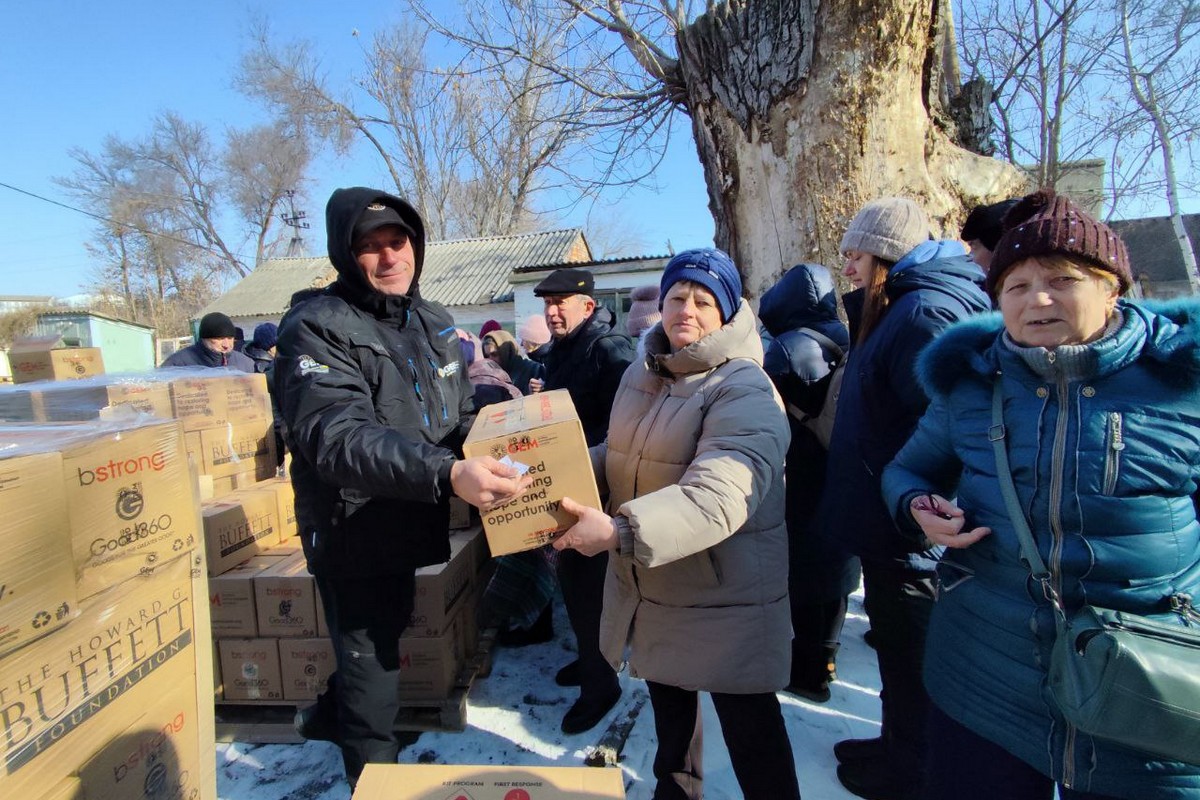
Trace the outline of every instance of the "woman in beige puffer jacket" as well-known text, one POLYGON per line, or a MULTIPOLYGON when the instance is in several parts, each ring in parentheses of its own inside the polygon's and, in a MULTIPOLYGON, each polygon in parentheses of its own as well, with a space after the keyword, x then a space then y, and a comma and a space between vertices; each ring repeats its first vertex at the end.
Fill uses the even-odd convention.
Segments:
POLYGON ((734 770, 746 798, 799 798, 793 758, 776 693, 788 681, 791 633, 787 588, 788 558, 784 508, 783 466, 790 433, 781 403, 761 366, 763 353, 755 315, 743 299, 737 271, 725 253, 711 249, 682 252, 670 261, 662 279, 663 321, 643 336, 644 355, 625 372, 612 409, 607 442, 591 450, 602 492, 607 488, 611 516, 564 499, 563 508, 581 517, 554 545, 592 554, 611 549, 601 628, 601 648, 615 667, 628 657, 631 675, 648 681, 659 744, 655 760, 656 798, 703 796, 698 691, 711 692, 734 770))

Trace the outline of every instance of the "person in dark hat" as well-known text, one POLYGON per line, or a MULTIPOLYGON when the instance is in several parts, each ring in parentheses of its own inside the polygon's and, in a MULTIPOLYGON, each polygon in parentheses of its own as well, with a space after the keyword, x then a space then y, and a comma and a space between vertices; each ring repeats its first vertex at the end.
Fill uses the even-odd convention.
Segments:
POLYGON ((305 737, 339 743, 348 780, 353 788, 366 763, 395 763, 401 745, 394 727, 399 706, 399 642, 414 606, 414 570, 448 560, 449 497, 455 495, 478 507, 489 508, 510 500, 532 482, 491 457, 461 458, 461 446, 474 418, 473 394, 454 323, 444 307, 422 298, 419 287, 425 249, 425 224, 414 207, 402 199, 371 188, 336 189, 326 207, 327 250, 338 277, 327 289, 294 305, 280 324, 275 365, 275 388, 284 421, 300 536, 310 572, 315 576, 335 652, 337 670, 317 703, 297 715, 296 730, 305 737))
POLYGON ((971 258, 986 271, 991 261, 994 252, 1003 232, 1003 220, 1008 211, 1017 203, 1019 199, 1013 198, 996 203, 976 206, 967 216, 960 233, 960 237, 968 246, 971 258))
MULTIPOLYGON (((545 320, 554 342, 544 360, 545 380, 530 380, 531 390, 568 389, 577 411, 589 446, 597 445, 606 439, 612 405, 621 377, 637 354, 631 338, 614 330, 614 314, 593 299, 594 281, 592 273, 584 269, 564 268, 556 270, 534 287, 534 294, 543 299, 545 320)), ((616 704, 621 692, 616 674, 599 649, 599 631, 603 591, 608 559, 606 553, 591 559, 574 550, 561 552, 556 568, 570 622, 578 643, 578 659, 562 668, 555 678, 560 685, 580 685, 580 697, 564 715, 561 727, 566 734, 581 733, 594 727, 616 704)))
POLYGON ((761 366, 763 354, 755 313, 741 296, 742 282, 732 258, 713 247, 676 253, 662 274, 658 305, 663 317, 639 341, 642 357, 626 370, 615 400, 607 440, 592 451, 608 489, 607 512, 583 507, 564 496, 561 508, 579 520, 552 544, 564 556, 574 552, 603 555, 609 563, 604 602, 601 648, 612 664, 628 663, 630 675, 645 680, 655 725, 654 798, 702 798, 705 740, 700 691, 710 696, 743 798, 747 800, 800 800, 795 759, 776 692, 787 684, 791 633, 788 599, 788 542, 785 520, 784 462, 789 436, 784 407, 761 366))
MULTIPOLYGON (((988 272, 986 286, 1000 313, 953 325, 920 354, 916 377, 932 401, 904 446, 882 472, 882 495, 897 524, 893 537, 940 547, 938 598, 932 607, 922 675, 932 703, 927 717, 928 767, 920 800, 1055 797, 1071 800, 1200 798, 1200 762, 1194 736, 1186 759, 1153 755, 1071 725, 1052 698, 1052 649, 1063 623, 1087 604, 1153 618, 1157 636, 1196 630, 1200 584, 1200 528, 1195 497, 1200 475, 1200 307, 1195 297, 1145 304, 1124 297, 1133 281, 1129 253, 1117 233, 1064 196, 1045 188, 1022 199, 1009 211, 988 272), (1032 577, 1017 525, 1022 518, 1049 574, 1043 590, 1032 577)), ((1150 731, 1154 724, 1123 717, 1131 733, 1150 731)), ((1103 637, 1086 646, 1090 659, 1103 637)))
POLYGON ((242 352, 254 361, 255 371, 262 373, 268 373, 275 356, 278 333, 278 328, 274 323, 264 322, 255 327, 252 339, 245 347, 242 352))
POLYGON ((199 341, 170 355, 160 366, 164 367, 199 367, 216 368, 225 367, 246 372, 256 372, 254 362, 242 353, 234 349, 236 327, 228 316, 219 312, 211 312, 201 319, 198 328, 199 341))

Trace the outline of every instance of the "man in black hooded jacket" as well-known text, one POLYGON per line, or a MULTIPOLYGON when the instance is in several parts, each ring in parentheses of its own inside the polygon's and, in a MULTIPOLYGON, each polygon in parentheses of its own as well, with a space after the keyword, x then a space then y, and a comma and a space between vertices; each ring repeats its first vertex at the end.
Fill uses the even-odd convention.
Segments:
POLYGON ((341 745, 348 780, 353 788, 366 763, 395 763, 399 748, 394 726, 398 708, 399 639, 412 612, 415 568, 448 560, 449 495, 454 494, 484 509, 505 502, 529 483, 492 458, 459 459, 461 445, 472 421, 472 393, 451 316, 439 305, 422 299, 418 288, 425 248, 424 220, 408 202, 374 189, 336 189, 326 206, 327 250, 339 276, 326 290, 295 305, 280 324, 274 380, 291 453, 297 517, 309 570, 315 575, 334 646, 338 670, 316 706, 297 717, 298 729, 312 738, 327 738, 341 745))

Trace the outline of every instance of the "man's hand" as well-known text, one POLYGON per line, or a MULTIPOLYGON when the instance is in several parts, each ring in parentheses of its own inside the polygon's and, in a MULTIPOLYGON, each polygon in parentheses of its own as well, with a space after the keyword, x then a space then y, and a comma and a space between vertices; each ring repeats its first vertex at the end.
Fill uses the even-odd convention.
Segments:
POLYGON ((510 501, 523 492, 532 484, 533 476, 520 477, 516 469, 504 464, 489 456, 480 456, 457 461, 452 465, 450 476, 453 491, 458 497, 484 511, 489 510, 510 501))
POLYGON ((541 392, 544 387, 544 379, 531 378, 528 387, 531 393, 536 393, 541 392))
POLYGON ((561 509, 577 517, 578 521, 551 544, 556 550, 574 549, 585 555, 590 556, 619 548, 619 541, 615 522, 611 517, 599 510, 578 503, 565 496, 561 502, 561 509))

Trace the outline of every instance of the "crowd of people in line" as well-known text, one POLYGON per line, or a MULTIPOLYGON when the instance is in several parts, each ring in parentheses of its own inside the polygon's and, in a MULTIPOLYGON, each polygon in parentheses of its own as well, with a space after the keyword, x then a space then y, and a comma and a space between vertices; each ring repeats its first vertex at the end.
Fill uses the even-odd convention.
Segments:
MULTIPOLYGON (((520 495, 530 480, 492 458, 461 458, 461 443, 474 413, 487 404, 555 388, 570 391, 588 442, 604 511, 562 500, 578 521, 550 546, 499 558, 480 608, 505 645, 545 642, 554 635, 550 605, 560 591, 578 650, 554 681, 580 690, 560 724, 565 735, 595 728, 620 700, 619 669, 647 682, 657 738, 655 800, 703 797, 701 691, 710 694, 739 786, 751 800, 799 798, 806 758, 790 745, 777 692, 828 702, 849 596, 861 583, 881 681, 881 735, 836 744, 837 777, 851 793, 869 800, 1050 800, 1200 798, 1200 743, 1193 763, 1165 760, 1085 734, 1064 720, 1046 688, 1056 609, 1031 578, 1001 485, 1009 476, 994 452, 999 429, 1021 511, 1051 572, 1056 598, 1069 610, 1091 601, 1173 625, 1200 625, 1190 599, 1200 591, 1200 301, 1129 301, 1132 273, 1126 246, 1108 226, 1050 189, 972 210, 957 239, 937 239, 921 206, 894 196, 867 202, 849 222, 839 244, 851 290, 840 299, 827 267, 797 263, 751 307, 733 259, 716 248, 690 249, 671 258, 658 285, 636 289, 621 332, 585 269, 557 269, 534 288, 545 312, 520 321, 514 336, 492 321, 475 335, 419 294, 425 224, 407 201, 373 189, 334 191, 327 208, 328 253, 339 275, 328 289, 297 298, 277 330, 254 331, 253 365, 267 353, 293 472, 303 545, 328 618, 338 663, 327 693, 296 719, 303 736, 338 742, 352 787, 366 762, 395 761, 397 642, 411 610, 414 569, 446 559, 449 495, 487 510, 520 495)), ((231 364, 232 322, 207 316, 195 358, 231 364)))

